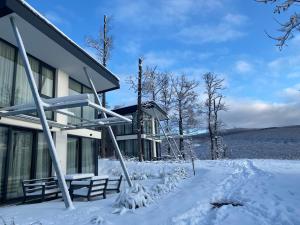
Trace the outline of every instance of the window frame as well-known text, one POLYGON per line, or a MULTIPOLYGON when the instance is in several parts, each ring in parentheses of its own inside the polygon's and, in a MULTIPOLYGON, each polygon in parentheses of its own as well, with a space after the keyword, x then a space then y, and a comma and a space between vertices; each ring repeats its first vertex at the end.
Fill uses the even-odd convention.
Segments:
MULTIPOLYGON (((88 139, 93 140, 93 156, 95 160, 94 163, 94 174, 97 175, 98 175, 98 168, 97 151, 99 143, 100 142, 96 139, 87 137, 78 136, 69 134, 68 133, 67 138, 74 138, 78 139, 79 148, 78 157, 78 167, 76 173, 82 173, 82 160, 83 150, 82 146, 83 139, 88 139)), ((66 167, 67 167, 68 162, 66 162, 66 167)), ((66 171, 67 173, 68 168, 66 168, 66 171)))
MULTIPOLYGON (((38 91, 41 98, 50 99, 48 98, 53 98, 55 97, 56 89, 56 78, 57 74, 56 73, 57 69, 46 63, 34 56, 28 53, 27 54, 27 55, 35 60, 37 60, 39 64, 39 78, 38 91), (42 86, 41 87, 42 79, 42 69, 43 67, 47 68, 53 72, 53 84, 52 97, 42 94, 42 90, 41 92, 42 86)), ((14 65, 13 72, 12 77, 13 75, 12 82, 12 88, 10 91, 11 95, 10 106, 12 106, 15 104, 15 100, 16 96, 15 97, 16 87, 17 70, 18 62, 19 50, 16 46, 5 40, 0 37, 0 41, 14 49, 14 62, 13 60, 14 65)), ((54 111, 53 113, 52 111, 52 115, 50 120, 55 121, 54 111)))
MULTIPOLYGON (((84 88, 89 89, 91 90, 91 94, 92 93, 92 89, 76 80, 70 77, 69 78, 69 83, 68 90, 70 90, 70 81, 74 82, 80 85, 80 94, 84 94, 87 92, 83 92, 84 88)), ((96 119, 98 118, 97 111, 95 108, 94 113, 94 118, 92 119, 96 119)), ((83 111, 83 107, 79 107, 81 108, 80 113, 80 115, 82 119, 84 115, 82 114, 84 114, 83 111)), ((69 124, 69 121, 68 122, 69 124)))

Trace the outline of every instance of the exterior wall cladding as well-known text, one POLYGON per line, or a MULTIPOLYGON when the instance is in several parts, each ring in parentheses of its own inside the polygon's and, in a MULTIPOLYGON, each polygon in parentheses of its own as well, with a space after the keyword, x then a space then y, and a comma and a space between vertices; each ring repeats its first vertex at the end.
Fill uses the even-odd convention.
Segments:
MULTIPOLYGON (((126 116, 133 116, 133 124, 120 125, 112 127, 115 134, 121 151, 124 156, 129 158, 138 157, 137 140, 137 115, 136 111, 128 113, 122 112, 124 108, 120 108, 113 111, 126 116)), ((160 133, 159 127, 158 120, 152 116, 144 112, 143 115, 143 126, 144 128, 142 134, 142 143, 144 150, 145 155, 144 156, 145 160, 156 160, 161 158, 161 142, 159 139, 155 139, 154 136, 160 133)), ((106 151, 108 157, 114 156, 114 152, 112 148, 107 148, 106 151)), ((107 139, 108 144, 110 140, 107 139)), ((107 146, 111 146, 109 143, 107 146)))
MULTIPOLYGON (((47 146, 40 125, 36 123, 27 122, 10 118, 0 118, 0 202, 6 202, 10 200, 16 200, 22 196, 21 180, 45 177, 53 176, 53 172, 47 146)), ((72 131, 61 131, 56 128, 51 128, 59 159, 64 173, 84 173, 88 172, 97 173, 96 149, 98 148, 101 132, 93 130, 84 129, 72 131)), ((24 103, 33 102, 31 91, 29 87, 23 65, 19 57, 17 48, 4 40, 0 39, 0 107, 4 107, 24 103)), ((54 68, 47 64, 47 62, 43 62, 33 56, 29 56, 30 62, 41 97, 46 98, 65 96, 80 93, 85 93, 90 92, 90 89, 75 81, 70 79, 68 74, 58 68, 54 68)), ((48 119, 53 120, 65 124, 71 121, 67 116, 50 112, 47 112, 48 119)), ((95 118, 95 111, 88 109, 74 108, 73 112, 88 118, 95 118)))

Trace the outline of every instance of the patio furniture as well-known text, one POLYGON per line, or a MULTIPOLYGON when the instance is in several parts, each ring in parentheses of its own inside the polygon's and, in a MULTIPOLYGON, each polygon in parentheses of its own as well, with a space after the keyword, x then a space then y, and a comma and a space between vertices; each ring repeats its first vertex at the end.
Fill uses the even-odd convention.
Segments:
POLYGON ((95 176, 94 173, 78 173, 76 174, 69 174, 65 175, 65 179, 67 182, 71 182, 75 180, 82 180, 89 179, 95 176))
POLYGON ((59 188, 57 180, 53 177, 48 177, 50 178, 42 178, 38 179, 24 180, 22 181, 23 195, 23 203, 24 203, 29 199, 39 199, 42 201, 44 201, 46 197, 52 196, 57 198, 59 193, 61 192, 59 188))
POLYGON ((86 180, 72 181, 70 185, 70 191, 72 200, 76 197, 82 197, 87 198, 88 202, 89 201, 91 197, 102 196, 105 200, 106 196, 106 191, 108 180, 108 176, 95 176, 90 179, 91 180, 86 180))
POLYGON ((111 192, 116 191, 118 193, 120 192, 120 188, 123 176, 122 174, 120 177, 113 177, 108 179, 108 184, 106 190, 106 191, 110 191, 111 192))

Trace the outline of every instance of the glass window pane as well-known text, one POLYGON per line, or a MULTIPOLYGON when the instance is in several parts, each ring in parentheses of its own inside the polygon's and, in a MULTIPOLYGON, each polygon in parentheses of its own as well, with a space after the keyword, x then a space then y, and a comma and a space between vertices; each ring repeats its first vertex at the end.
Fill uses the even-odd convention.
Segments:
POLYGON ((95 147, 95 141, 92 139, 86 138, 82 138, 82 150, 81 148, 82 154, 82 173, 94 173, 95 171, 95 153, 94 155, 95 147))
MULTIPOLYGON (((90 107, 83 107, 83 118, 87 119, 91 119, 91 120, 95 119, 95 112, 96 112, 94 108, 90 107)), ((83 93, 92 93, 92 90, 91 89, 84 86, 83 87, 83 93)))
POLYGON ((0 127, 0 201, 3 194, 4 186, 5 165, 5 162, 7 154, 7 145, 8 129, 5 127, 0 127))
POLYGON ((43 66, 42 69, 42 75, 41 92, 42 94, 51 97, 55 97, 53 96, 54 78, 54 71, 49 69, 49 68, 43 66))
POLYGON ((6 44, 0 41, 0 80, 1 78, 0 87, 0 107, 2 107, 9 106, 11 102, 12 90, 13 77, 14 65, 15 49, 6 44))
POLYGON ((43 178, 48 177, 50 176, 51 166, 51 161, 49 153, 48 146, 43 133, 38 133, 37 155, 36 164, 36 178, 43 178))
MULTIPOLYGON (((70 96, 75 95, 81 94, 81 87, 80 83, 79 83, 75 81, 70 79, 69 82, 69 94, 70 96)), ((81 117, 81 107, 76 107, 78 108, 72 108, 68 109, 69 111, 74 113, 76 116, 81 117)), ((80 122, 80 120, 76 118, 68 117, 68 122, 72 124, 75 124, 80 122)))
POLYGON ((67 152, 67 174, 71 174, 78 173, 79 171, 79 140, 78 138, 68 137, 67 152))
MULTIPOLYGON (((32 95, 32 94, 27 77, 23 64, 23 62, 20 56, 21 55, 18 56, 17 69, 16 81, 15 98, 15 105, 20 104, 31 103, 34 101, 32 95)), ((31 67, 37 86, 39 85, 39 62, 31 57, 29 57, 29 60, 31 67)))
POLYGON ((31 161, 32 153, 33 135, 31 132, 23 131, 13 131, 13 146, 10 153, 9 170, 8 182, 7 191, 7 198, 9 199, 23 196, 21 181, 25 179, 30 179, 31 161))

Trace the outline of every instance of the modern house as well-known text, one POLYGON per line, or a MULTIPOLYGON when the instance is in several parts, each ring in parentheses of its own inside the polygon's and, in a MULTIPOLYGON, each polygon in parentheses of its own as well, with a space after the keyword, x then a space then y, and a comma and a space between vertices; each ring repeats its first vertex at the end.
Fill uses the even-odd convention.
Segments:
MULTIPOLYGON (((153 100, 148 102, 144 102, 142 108, 142 121, 143 125, 142 138, 142 147, 144 151, 145 155, 144 154, 145 160, 152 160, 157 159, 161 157, 161 147, 160 130, 159 121, 168 119, 167 113, 156 103, 153 100)), ((120 148, 124 156, 131 157, 138 157, 137 140, 137 105, 130 106, 114 109, 113 111, 121 115, 128 116, 132 116, 133 120, 132 124, 127 124, 119 125, 114 127, 114 132, 120 148)))
MULTIPOLYGON (((44 99, 87 93, 91 92, 88 81, 82 68, 87 68, 94 81, 95 87, 98 93, 105 92, 119 88, 119 79, 99 63, 69 38, 26 3, 20 0, 0 0, 0 108, 33 102, 32 94, 20 55, 17 41, 15 37, 10 19, 13 15, 23 40, 30 64, 40 96, 44 99)), ((19 117, 0 117, 0 202, 8 201, 22 196, 21 180, 26 179, 46 177, 53 175, 53 169, 49 155, 48 148, 39 120, 30 120, 19 117)), ((91 172, 97 174, 96 148, 101 138, 101 132, 94 129, 61 130, 57 124, 73 124, 76 119, 51 111, 47 111, 46 115, 49 122, 59 161, 64 174, 91 172)), ((96 110, 86 107, 79 107, 70 109, 75 115, 88 119, 96 119, 96 110)), ((37 118, 37 113, 32 113, 30 117, 37 118)))

